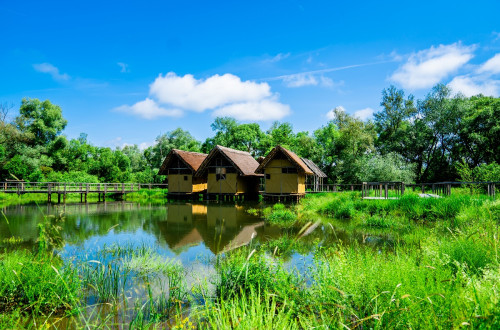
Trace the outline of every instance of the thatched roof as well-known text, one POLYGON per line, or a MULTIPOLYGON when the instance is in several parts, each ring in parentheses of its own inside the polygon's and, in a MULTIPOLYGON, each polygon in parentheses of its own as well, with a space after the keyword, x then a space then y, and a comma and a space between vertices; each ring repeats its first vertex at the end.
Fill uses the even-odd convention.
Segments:
POLYGON ((245 176, 261 176, 260 174, 256 174, 255 171, 260 164, 252 157, 250 153, 229 148, 217 145, 217 146, 213 148, 200 166, 196 174, 198 176, 202 176, 207 169, 209 164, 216 155, 221 154, 236 168, 240 175, 245 176))
POLYGON ((177 157, 194 172, 196 172, 204 160, 207 156, 207 154, 200 153, 175 149, 172 149, 165 159, 158 173, 160 175, 167 175, 167 171, 170 166, 171 161, 173 161, 177 157))
POLYGON ((296 165, 299 171, 304 173, 308 175, 313 175, 313 173, 309 167, 301 160, 301 158, 291 151, 279 145, 278 145, 268 154, 258 167, 256 171, 258 173, 262 173, 269 162, 276 156, 278 152, 282 152, 288 159, 291 162, 296 165))
POLYGON ((319 177, 322 178, 326 178, 327 176, 315 163, 310 160, 305 158, 301 158, 301 159, 311 170, 314 174, 314 175, 319 177))

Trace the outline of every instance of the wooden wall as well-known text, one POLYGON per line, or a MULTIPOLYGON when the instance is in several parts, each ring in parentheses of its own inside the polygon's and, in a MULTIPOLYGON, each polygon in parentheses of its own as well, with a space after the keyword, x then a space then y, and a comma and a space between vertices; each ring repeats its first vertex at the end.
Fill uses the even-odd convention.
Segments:
POLYGON ((169 174, 168 179, 169 187, 169 192, 174 193, 186 193, 199 192, 207 189, 207 185, 206 181, 202 178, 193 178, 193 174, 169 174))
POLYGON ((272 159, 267 165, 264 170, 265 178, 265 192, 272 194, 301 194, 305 193, 305 181, 306 177, 304 173, 283 173, 283 168, 295 168, 295 165, 291 163, 288 159, 272 159), (266 177, 270 176, 269 179, 266 177))

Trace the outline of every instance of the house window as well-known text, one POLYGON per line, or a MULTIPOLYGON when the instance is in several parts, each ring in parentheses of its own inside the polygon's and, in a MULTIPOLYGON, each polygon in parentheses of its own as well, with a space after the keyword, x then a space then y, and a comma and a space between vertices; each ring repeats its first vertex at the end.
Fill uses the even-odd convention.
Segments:
POLYGON ((297 169, 294 167, 285 167, 283 168, 282 169, 282 173, 286 174, 297 173, 297 169))
POLYGON ((216 179, 217 181, 221 180, 225 180, 226 178, 226 168, 224 167, 217 167, 216 170, 216 179))
POLYGON ((184 181, 188 181, 188 176, 184 176, 184 181))
POLYGON ((271 175, 270 174, 266 174, 265 176, 266 180, 270 180, 271 179, 271 175))

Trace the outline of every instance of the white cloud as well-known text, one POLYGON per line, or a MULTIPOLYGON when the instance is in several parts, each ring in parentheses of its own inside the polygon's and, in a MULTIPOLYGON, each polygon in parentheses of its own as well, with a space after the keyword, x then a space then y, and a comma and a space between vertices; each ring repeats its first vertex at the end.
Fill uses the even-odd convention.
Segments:
POLYGON ((292 54, 289 53, 280 53, 270 59, 265 60, 264 62, 273 63, 278 62, 287 58, 292 54))
POLYGON ((342 82, 336 83, 330 78, 326 77, 322 75, 318 77, 311 74, 297 74, 293 75, 283 76, 283 81, 287 87, 294 88, 306 86, 311 86, 332 87, 344 84, 342 82))
POLYGON ((152 119, 160 117, 179 117, 183 115, 183 111, 178 109, 166 109, 160 106, 153 100, 147 97, 145 100, 138 102, 131 106, 125 105, 118 107, 113 110, 117 111, 137 115, 146 119, 152 119))
POLYGON ((236 103, 222 107, 214 111, 213 116, 228 116, 233 117, 238 120, 258 121, 271 120, 278 120, 290 114, 290 107, 288 106, 272 100, 264 100, 255 102, 236 103))
POLYGON ((332 109, 331 110, 327 112, 326 117, 328 120, 332 120, 336 118, 335 111, 335 110, 339 111, 346 112, 346 109, 342 106, 337 106, 336 108, 332 109))
MULTIPOLYGON (((127 146, 134 147, 132 146, 137 145, 140 150, 144 150, 147 148, 156 144, 156 142, 144 142, 137 144, 139 145, 125 142, 120 145, 117 144, 119 143, 115 143, 115 146, 119 146, 122 149, 127 146)), ((120 137, 116 139, 120 139, 117 141, 119 142, 123 139, 120 137)), ((112 141, 114 141, 113 139, 112 141)))
MULTIPOLYGON (((367 107, 367 108, 362 109, 354 112, 353 116, 364 121, 365 120, 372 118, 374 111, 372 108, 367 107)), ((329 120, 333 120, 337 117, 336 116, 335 112, 338 111, 342 112, 346 112, 346 109, 342 106, 340 105, 333 109, 332 109, 326 113, 326 118, 329 120)))
POLYGON ((51 75, 54 80, 63 81, 69 80, 70 76, 67 73, 61 74, 58 68, 53 65, 49 63, 41 63, 39 64, 34 64, 33 67, 36 71, 43 73, 47 73, 51 75))
POLYGON ((479 73, 493 74, 497 74, 500 73, 500 53, 499 53, 481 65, 477 71, 479 73))
POLYGON ((131 106, 125 105, 114 110, 135 114, 147 119, 151 119, 163 116, 180 116, 185 111, 202 112, 208 110, 213 110, 213 114, 219 116, 231 116, 241 120, 253 120, 260 121, 281 119, 290 113, 290 107, 278 101, 279 97, 278 93, 272 93, 269 84, 265 82, 259 83, 252 81, 243 81, 238 77, 232 74, 214 75, 205 79, 196 79, 190 74, 179 76, 171 72, 164 76, 160 74, 150 86, 150 97, 131 106))
POLYGON ((120 68, 120 72, 122 73, 126 73, 130 72, 128 64, 127 64, 123 62, 118 62, 117 64, 120 68))
POLYGON ((354 112, 354 117, 356 117, 364 121, 373 117, 374 109, 367 107, 367 108, 359 110, 354 112))
POLYGON ((491 79, 486 77, 465 75, 455 77, 448 85, 455 93, 459 92, 463 94, 468 97, 480 94, 487 96, 495 96, 495 97, 500 95, 500 81, 491 79))
POLYGON ((272 96, 268 83, 258 83, 251 81, 243 81, 238 77, 232 74, 216 75, 210 77, 204 80, 202 79, 197 80, 192 75, 188 74, 182 77, 171 72, 164 76, 160 75, 150 86, 150 95, 154 96, 161 103, 168 104, 177 107, 200 112, 233 103, 250 102, 258 101, 272 96))
POLYGON ((314 76, 310 74, 294 74, 296 75, 291 75, 283 77, 283 81, 287 87, 291 87, 291 88, 307 86, 314 85, 312 86, 318 85, 318 82, 314 76))
POLYGON ((404 88, 415 89, 430 88, 441 81, 452 73, 456 71, 469 61, 473 56, 473 52, 476 46, 464 46, 459 43, 455 43, 450 45, 441 45, 424 50, 411 54, 407 62, 400 67, 391 77, 390 79, 401 84, 404 88))

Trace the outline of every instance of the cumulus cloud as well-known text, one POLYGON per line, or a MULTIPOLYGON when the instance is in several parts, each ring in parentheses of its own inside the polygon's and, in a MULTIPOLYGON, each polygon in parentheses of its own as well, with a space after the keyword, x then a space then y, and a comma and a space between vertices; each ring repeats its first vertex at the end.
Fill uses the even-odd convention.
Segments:
POLYGON ((475 46, 465 46, 460 43, 456 43, 449 45, 441 45, 424 50, 411 54, 406 63, 404 64, 392 75, 390 79, 401 84, 404 88, 415 89, 430 88, 441 81, 460 68, 472 59, 475 46))
POLYGON ((326 117, 328 120, 332 120, 336 118, 335 112, 337 111, 346 112, 346 109, 342 106, 337 106, 336 108, 332 109, 331 110, 327 112, 326 117))
POLYGON ((231 116, 240 120, 278 120, 291 113, 288 105, 283 104, 278 101, 279 97, 278 93, 272 93, 269 84, 265 82, 243 81, 238 77, 232 74, 214 75, 205 79, 197 79, 191 74, 180 76, 171 72, 165 75, 159 75, 150 86, 150 98, 130 106, 121 106, 115 110, 136 114, 148 119, 152 119, 161 116, 179 116, 185 111, 203 112, 210 109, 214 115, 223 116, 231 116))
POLYGON ((491 79, 487 77, 481 76, 475 76, 465 75, 456 77, 447 85, 456 93, 461 93, 468 97, 480 94, 487 96, 500 96, 500 81, 491 79))
POLYGON ((193 75, 187 74, 181 77, 172 72, 164 76, 160 75, 150 86, 150 95, 155 97, 162 103, 200 112, 233 103, 248 102, 255 102, 272 96, 268 83, 258 83, 251 81, 243 81, 238 77, 231 74, 217 75, 217 74, 206 79, 195 79, 193 75))
POLYGON ((183 114, 182 110, 176 109, 166 109, 160 106, 153 100, 147 97, 145 100, 138 102, 131 106, 125 105, 118 107, 113 110, 123 112, 139 116, 146 119, 152 119, 160 117, 179 117, 183 114))
POLYGON ((497 74, 500 73, 500 53, 498 53, 480 66, 477 71, 479 73, 493 74, 497 74))
POLYGON ((38 72, 50 74, 54 80, 61 81, 65 81, 70 79, 69 75, 65 73, 60 73, 59 69, 53 65, 49 63, 41 63, 39 64, 34 64, 33 67, 38 72))
POLYGON ((373 117, 374 109, 368 107, 354 112, 354 117, 356 117, 364 121, 372 118, 373 117))
POLYGON ((237 103, 225 106, 214 111, 214 116, 228 116, 233 117, 239 120, 259 121, 268 120, 278 120, 290 114, 290 107, 288 106, 272 100, 261 100, 263 101, 253 102, 237 103))

